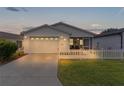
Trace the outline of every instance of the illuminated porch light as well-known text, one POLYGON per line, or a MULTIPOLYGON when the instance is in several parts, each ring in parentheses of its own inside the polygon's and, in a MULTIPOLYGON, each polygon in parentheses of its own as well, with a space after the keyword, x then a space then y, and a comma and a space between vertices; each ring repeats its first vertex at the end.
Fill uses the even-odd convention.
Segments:
POLYGON ((65 37, 64 40, 65 41, 66 41, 65 37))
POLYGON ((58 40, 58 38, 55 38, 55 40, 58 40))
POLYGON ((53 38, 50 38, 50 40, 53 40, 53 38))
POLYGON ((40 38, 40 40, 43 40, 45 38, 40 38))
POLYGON ((39 40, 39 38, 36 38, 36 40, 39 40))
POLYGON ((34 40, 34 38, 31 38, 31 40, 34 40))
POLYGON ((45 38, 45 40, 48 40, 48 38, 45 38))
POLYGON ((27 39, 27 36, 24 36, 24 39, 27 39))

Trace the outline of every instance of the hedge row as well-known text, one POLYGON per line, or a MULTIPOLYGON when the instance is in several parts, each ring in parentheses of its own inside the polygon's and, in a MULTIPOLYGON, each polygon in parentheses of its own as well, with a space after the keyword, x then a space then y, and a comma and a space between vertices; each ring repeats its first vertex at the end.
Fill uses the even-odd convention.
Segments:
POLYGON ((0 39, 0 61, 3 61, 8 59, 16 52, 17 48, 17 47, 16 43, 12 42, 8 40, 2 39, 0 39))

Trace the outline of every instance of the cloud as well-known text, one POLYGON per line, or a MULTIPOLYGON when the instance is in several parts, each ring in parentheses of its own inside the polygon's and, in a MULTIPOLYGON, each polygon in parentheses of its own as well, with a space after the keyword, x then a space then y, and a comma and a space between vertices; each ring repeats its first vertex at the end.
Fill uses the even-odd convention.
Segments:
POLYGON ((118 11, 116 11, 118 12, 114 15, 117 16, 124 14, 124 8, 122 8, 118 11))
POLYGON ((100 27, 102 27, 102 25, 100 24, 91 24, 91 27, 95 28, 100 27))
POLYGON ((17 12, 24 11, 22 12, 27 12, 29 11, 25 8, 21 8, 13 7, 7 7, 6 10, 13 12, 17 12))
POLYGON ((120 15, 124 13, 124 8, 122 8, 118 11, 117 15, 120 15))

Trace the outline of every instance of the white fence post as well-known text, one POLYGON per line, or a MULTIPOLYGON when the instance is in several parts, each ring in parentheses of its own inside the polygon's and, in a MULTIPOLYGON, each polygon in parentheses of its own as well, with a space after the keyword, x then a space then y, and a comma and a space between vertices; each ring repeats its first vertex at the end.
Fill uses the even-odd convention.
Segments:
POLYGON ((124 57, 124 50, 119 51, 121 52, 121 58, 123 61, 124 57))

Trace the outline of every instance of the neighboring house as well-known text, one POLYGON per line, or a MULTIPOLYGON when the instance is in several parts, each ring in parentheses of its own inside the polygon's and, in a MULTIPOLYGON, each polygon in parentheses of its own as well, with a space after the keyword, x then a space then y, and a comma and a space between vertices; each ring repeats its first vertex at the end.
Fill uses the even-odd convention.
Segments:
POLYGON ((5 32, 1 32, 0 30, 0 38, 9 40, 16 43, 18 46, 18 48, 21 48, 22 46, 22 37, 19 35, 11 33, 5 32))
POLYGON ((22 33, 24 37, 23 42, 24 52, 29 53, 58 53, 58 51, 65 51, 71 49, 92 49, 93 45, 93 39, 95 35, 95 34, 86 30, 78 28, 74 26, 61 22, 51 25, 47 25, 47 24, 31 29, 27 31, 22 32, 22 33))
POLYGON ((98 35, 95 36, 93 44, 93 48, 96 49, 105 49, 109 50, 116 49, 124 49, 124 29, 109 29, 106 31, 104 31, 98 35))

